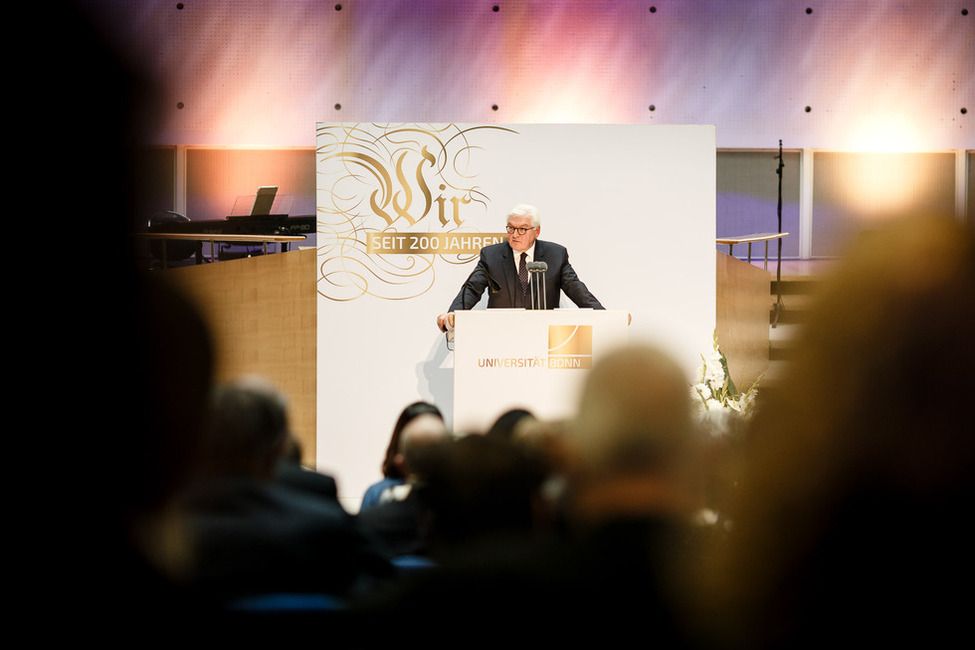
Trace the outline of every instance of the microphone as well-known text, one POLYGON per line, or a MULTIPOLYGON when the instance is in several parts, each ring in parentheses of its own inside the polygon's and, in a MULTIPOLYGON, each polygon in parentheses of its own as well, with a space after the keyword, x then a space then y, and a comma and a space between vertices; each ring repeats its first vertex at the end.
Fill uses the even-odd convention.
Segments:
POLYGON ((547 298, 545 284, 545 276, 548 266, 546 262, 541 261, 537 262, 529 262, 526 266, 529 273, 530 299, 530 309, 547 309, 547 298))

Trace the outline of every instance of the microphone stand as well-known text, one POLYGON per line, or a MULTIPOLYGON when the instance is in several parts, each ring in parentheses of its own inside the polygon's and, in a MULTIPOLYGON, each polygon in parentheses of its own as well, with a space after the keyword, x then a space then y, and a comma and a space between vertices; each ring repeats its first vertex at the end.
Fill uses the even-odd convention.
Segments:
MULTIPOLYGON (((773 308, 772 328, 776 327, 778 322, 779 316, 784 309, 781 296, 781 268, 782 246, 782 237, 780 236, 777 241, 777 280, 776 284, 777 296, 776 302, 773 308)), ((778 200, 777 207, 778 229, 778 234, 781 235, 782 231, 782 188, 783 170, 784 164, 782 146, 782 140, 779 139, 778 163, 776 172, 778 176, 778 200)))
POLYGON ((529 272, 530 302, 529 309, 547 309, 547 298, 544 279, 547 268, 547 262, 531 262, 526 265, 529 272))

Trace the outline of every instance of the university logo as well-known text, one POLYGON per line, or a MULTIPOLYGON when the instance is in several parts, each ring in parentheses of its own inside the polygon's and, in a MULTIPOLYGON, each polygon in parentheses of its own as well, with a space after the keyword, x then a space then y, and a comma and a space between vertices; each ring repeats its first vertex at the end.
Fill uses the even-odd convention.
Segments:
POLYGON ((478 256, 481 247, 506 240, 506 233, 483 233, 467 226, 468 217, 487 214, 489 195, 477 184, 479 156, 486 132, 518 133, 503 126, 480 126, 398 124, 318 124, 316 136, 317 206, 317 241, 319 252, 318 293, 335 301, 350 301, 367 295, 386 300, 402 300, 420 296, 433 286, 437 263, 466 264, 478 256))
POLYGON ((548 368, 553 369, 588 369, 592 368, 593 352, 593 325, 550 325, 548 336, 548 368))

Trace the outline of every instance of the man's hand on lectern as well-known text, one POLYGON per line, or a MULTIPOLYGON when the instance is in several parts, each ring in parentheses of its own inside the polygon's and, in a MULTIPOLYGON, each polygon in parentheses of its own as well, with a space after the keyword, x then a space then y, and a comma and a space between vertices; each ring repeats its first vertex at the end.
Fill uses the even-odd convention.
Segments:
POLYGON ((443 332, 447 332, 448 326, 453 329, 454 323, 454 315, 453 311, 448 313, 440 314, 437 318, 437 324, 439 329, 443 332))

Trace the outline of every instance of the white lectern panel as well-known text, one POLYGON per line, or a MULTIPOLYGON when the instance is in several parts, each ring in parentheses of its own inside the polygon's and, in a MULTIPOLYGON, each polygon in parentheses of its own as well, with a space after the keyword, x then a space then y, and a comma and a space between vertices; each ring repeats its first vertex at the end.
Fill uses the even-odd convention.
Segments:
POLYGON ((585 376, 595 361, 608 351, 624 344, 627 338, 628 312, 620 310, 553 310, 492 309, 456 312, 454 360, 454 430, 458 432, 483 432, 504 411, 517 407, 526 408, 544 420, 571 417, 585 376))

